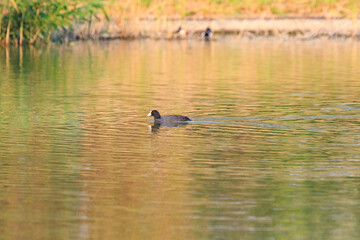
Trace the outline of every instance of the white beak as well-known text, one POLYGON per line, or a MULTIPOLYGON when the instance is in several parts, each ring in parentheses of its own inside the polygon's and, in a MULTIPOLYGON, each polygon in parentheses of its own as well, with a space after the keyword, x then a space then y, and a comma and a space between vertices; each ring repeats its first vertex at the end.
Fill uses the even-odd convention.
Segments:
POLYGON ((151 116, 151 110, 147 116, 149 116, 147 117, 151 116))

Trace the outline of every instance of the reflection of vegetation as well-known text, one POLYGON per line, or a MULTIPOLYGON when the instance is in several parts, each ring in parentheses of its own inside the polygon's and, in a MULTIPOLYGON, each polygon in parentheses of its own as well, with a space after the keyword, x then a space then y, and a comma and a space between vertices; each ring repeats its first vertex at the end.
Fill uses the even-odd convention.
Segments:
POLYGON ((8 44, 12 43, 19 44, 27 43, 32 44, 38 40, 48 42, 50 39, 52 32, 69 27, 75 22, 87 22, 91 24, 92 18, 96 13, 98 9, 103 10, 102 0, 94 0, 90 1, 78 0, 23 0, 19 1, 13 0, 4 0, 0 6, 1 15, 0 20, 0 40, 4 44, 8 44))

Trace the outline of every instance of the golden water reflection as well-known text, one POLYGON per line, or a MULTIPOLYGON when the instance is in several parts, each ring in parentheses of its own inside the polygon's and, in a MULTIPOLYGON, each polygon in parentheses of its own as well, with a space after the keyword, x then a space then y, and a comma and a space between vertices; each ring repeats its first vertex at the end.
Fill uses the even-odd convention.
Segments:
POLYGON ((0 204, 0 228, 4 239, 179 239, 308 239, 320 237, 326 239, 353 239, 360 235, 358 220, 359 188, 358 147, 360 143, 358 123, 359 97, 359 43, 348 41, 329 41, 287 42, 274 40, 230 41, 218 42, 183 42, 142 41, 94 43, 78 43, 73 46, 53 46, 42 49, 9 49, 0 51, 0 73, 3 77, 0 81, 0 204), (156 109, 165 114, 186 114, 195 122, 179 126, 156 125, 146 117, 150 109, 156 109))

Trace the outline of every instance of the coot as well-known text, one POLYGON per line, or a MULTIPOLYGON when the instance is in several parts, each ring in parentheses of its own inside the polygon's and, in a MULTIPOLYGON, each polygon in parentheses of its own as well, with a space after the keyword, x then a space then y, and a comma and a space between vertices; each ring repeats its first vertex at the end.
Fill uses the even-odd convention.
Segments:
POLYGON ((161 116, 159 112, 156 110, 151 110, 148 116, 152 116, 154 117, 154 121, 169 121, 178 122, 187 121, 191 121, 191 119, 186 116, 178 115, 171 115, 161 116))
POLYGON ((212 36, 212 32, 211 28, 207 27, 205 31, 203 31, 201 35, 204 40, 208 41, 210 40, 212 36))

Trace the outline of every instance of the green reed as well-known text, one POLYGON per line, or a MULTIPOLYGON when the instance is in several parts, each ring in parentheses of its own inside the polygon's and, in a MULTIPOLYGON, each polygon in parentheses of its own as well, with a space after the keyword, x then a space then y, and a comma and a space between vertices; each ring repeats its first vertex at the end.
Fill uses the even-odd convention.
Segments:
POLYGON ((33 44, 36 42, 49 42, 52 34, 57 31, 64 31, 65 29, 72 28, 73 24, 81 22, 82 23, 86 22, 91 24, 93 18, 97 17, 97 13, 101 11, 106 14, 101 0, 94 0, 90 1, 80 0, 0 0, 0 41, 1 45, 18 44, 33 44))

